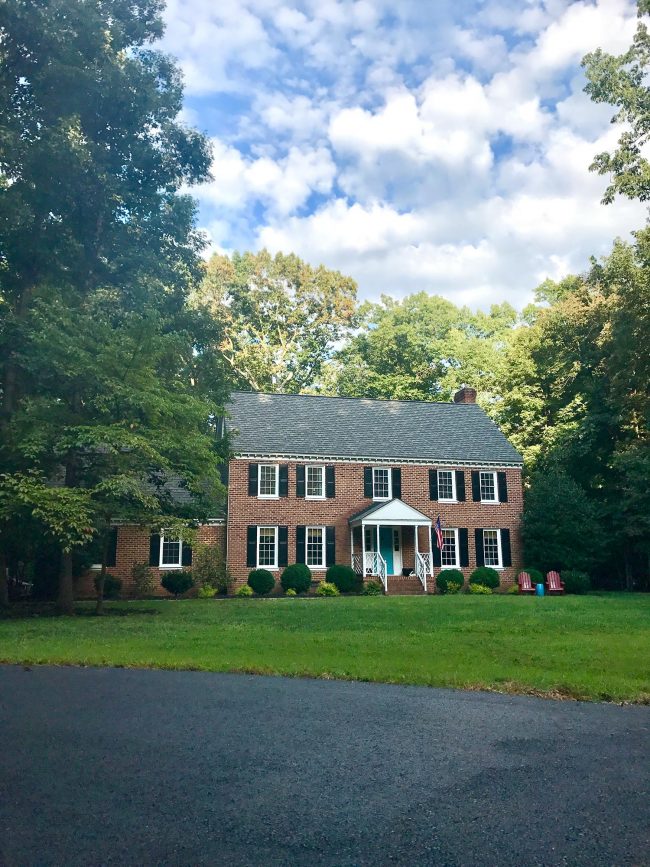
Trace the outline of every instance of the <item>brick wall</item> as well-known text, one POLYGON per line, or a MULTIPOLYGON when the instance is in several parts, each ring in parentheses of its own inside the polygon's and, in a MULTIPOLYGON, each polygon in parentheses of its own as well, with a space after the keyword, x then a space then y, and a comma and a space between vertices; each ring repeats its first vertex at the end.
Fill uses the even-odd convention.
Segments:
MULTIPOLYGON (((296 546, 296 525, 332 525, 336 527, 336 562, 350 564, 350 540, 349 517, 372 504, 372 500, 364 498, 363 469, 367 464, 336 462, 336 497, 324 500, 308 500, 296 497, 296 464, 305 462, 287 462, 289 469, 289 497, 264 500, 248 495, 248 459, 235 459, 230 462, 227 537, 228 564, 238 584, 245 583, 250 569, 246 564, 247 525, 271 525, 288 526, 289 544, 289 563, 295 562, 296 546)), ((471 470, 464 468, 467 502, 446 504, 429 500, 429 465, 401 465, 402 500, 435 521, 439 513, 444 527, 469 529, 469 567, 463 570, 467 577, 476 566, 474 529, 479 528, 509 529, 511 536, 512 566, 500 572, 502 585, 511 584, 522 567, 520 523, 523 506, 521 471, 516 468, 505 468, 508 490, 508 503, 488 504, 472 501, 471 470)), ((411 565, 413 537, 406 529, 403 538, 405 565, 411 565)), ((428 550, 428 534, 421 528, 419 538, 420 551, 428 550)), ((444 469, 464 469, 445 465, 444 469)), ((314 570, 314 577, 319 577, 321 572, 314 570)))

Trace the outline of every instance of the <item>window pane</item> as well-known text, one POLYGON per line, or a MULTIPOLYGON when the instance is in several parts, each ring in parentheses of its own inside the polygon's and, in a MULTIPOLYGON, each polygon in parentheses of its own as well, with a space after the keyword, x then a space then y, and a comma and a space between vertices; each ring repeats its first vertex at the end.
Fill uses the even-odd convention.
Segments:
POLYGON ((320 497, 324 496, 323 483, 324 467, 317 467, 307 466, 306 491, 308 497, 320 497))
POLYGON ((442 529, 444 545, 441 556, 441 561, 443 566, 457 566, 456 551, 456 532, 452 529, 442 529))
POLYGON ((258 562, 260 566, 274 566, 276 561, 275 552, 275 528, 270 527, 266 528, 263 527, 259 529, 259 539, 258 562))
POLYGON ((388 499, 390 493, 389 486, 389 469, 374 469, 373 474, 373 494, 374 498, 381 498, 388 499))
POLYGON ((500 566, 499 558, 498 531, 494 530, 483 530, 484 561, 486 566, 500 566))
POLYGON ((496 493, 495 488, 494 473, 490 472, 481 472, 480 477, 480 484, 481 500, 493 501, 496 500, 496 493))
POLYGON ((308 566, 323 566, 323 528, 319 527, 307 527, 306 552, 306 561, 308 566))
POLYGON ((162 550, 161 565, 180 565, 180 552, 181 544, 179 540, 163 538, 162 545, 162 550))
POLYGON ((438 499, 454 499, 453 480, 452 471, 438 471, 438 499))
POLYGON ((259 495, 277 495, 276 483, 277 477, 277 469, 276 465, 265 465, 261 464, 259 468, 259 495))

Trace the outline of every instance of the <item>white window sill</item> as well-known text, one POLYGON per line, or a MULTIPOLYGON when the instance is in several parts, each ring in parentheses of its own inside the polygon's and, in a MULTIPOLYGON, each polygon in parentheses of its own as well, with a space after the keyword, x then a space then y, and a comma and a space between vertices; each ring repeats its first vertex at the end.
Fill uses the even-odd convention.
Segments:
POLYGON ((463 568, 461 567, 457 564, 452 565, 448 564, 446 565, 442 565, 440 568, 442 572, 442 570, 451 569, 459 569, 463 568))
POLYGON ((503 566, 495 566, 497 565, 487 566, 486 564, 486 568, 490 568, 495 570, 496 571, 502 571, 506 568, 503 566))
POLYGON ((304 564, 307 565, 310 570, 317 571, 324 571, 328 568, 327 567, 323 565, 318 565, 304 564))
POLYGON ((440 499, 439 497, 438 501, 439 503, 450 504, 455 504, 459 502, 457 499, 440 499))
POLYGON ((258 499, 265 499, 269 500, 274 499, 279 499, 279 494, 267 495, 258 494, 258 499))
POLYGON ((182 564, 160 564, 158 568, 161 569, 165 570, 176 569, 181 569, 183 568, 182 564))
POLYGON ((326 499, 327 498, 323 495, 308 495, 304 498, 307 500, 314 501, 321 501, 326 499))
POLYGON ((378 502, 387 502, 392 498, 388 496, 386 497, 374 497, 373 495, 373 501, 378 502))
POLYGON ((259 564, 254 568, 259 569, 264 569, 271 572, 275 572, 279 571, 279 567, 278 566, 264 565, 259 564))
POLYGON ((489 505, 499 504, 500 501, 498 499, 490 500, 481 499, 481 504, 491 504, 489 505))

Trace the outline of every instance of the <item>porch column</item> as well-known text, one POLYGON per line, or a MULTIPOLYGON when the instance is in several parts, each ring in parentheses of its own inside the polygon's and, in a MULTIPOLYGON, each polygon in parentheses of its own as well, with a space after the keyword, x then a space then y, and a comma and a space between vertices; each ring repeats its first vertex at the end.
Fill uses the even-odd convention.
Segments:
POLYGON ((366 554, 365 545, 365 525, 362 521, 361 527, 362 541, 362 575, 364 578, 366 573, 365 558, 365 552, 366 554))
MULTIPOLYGON (((376 531, 376 550, 378 556, 380 554, 380 533, 379 524, 377 524, 376 531)), ((378 557, 377 558, 377 563, 379 563, 378 557)))
POLYGON ((354 568, 354 532, 352 527, 350 530, 351 558, 351 567, 354 568))
POLYGON ((432 533, 431 524, 429 524, 428 532, 429 540, 430 565, 430 575, 433 576, 433 560, 432 537, 432 533))
POLYGON ((419 525, 415 524, 414 527, 414 539, 415 561, 417 565, 417 556, 419 552, 418 545, 419 525))

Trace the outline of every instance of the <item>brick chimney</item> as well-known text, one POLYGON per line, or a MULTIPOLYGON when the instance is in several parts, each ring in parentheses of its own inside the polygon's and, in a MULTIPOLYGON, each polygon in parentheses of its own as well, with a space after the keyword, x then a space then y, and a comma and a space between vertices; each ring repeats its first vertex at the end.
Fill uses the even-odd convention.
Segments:
POLYGON ((477 391, 474 388, 463 386, 454 396, 454 403, 467 404, 476 404, 477 391))

